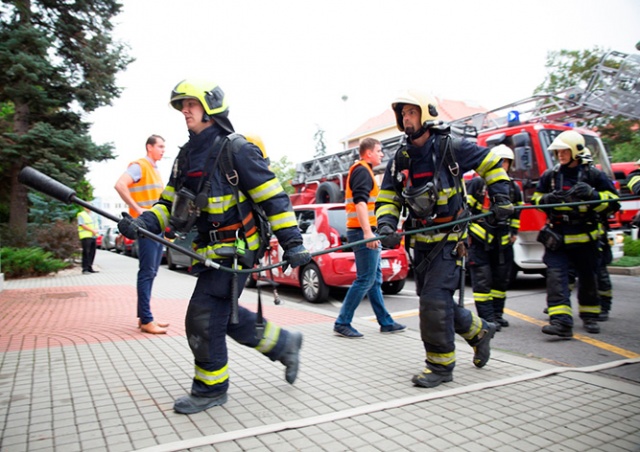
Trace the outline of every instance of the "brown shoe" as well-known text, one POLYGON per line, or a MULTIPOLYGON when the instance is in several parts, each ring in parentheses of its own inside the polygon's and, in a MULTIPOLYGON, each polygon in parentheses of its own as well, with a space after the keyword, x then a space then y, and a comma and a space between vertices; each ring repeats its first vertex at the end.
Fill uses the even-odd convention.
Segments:
POLYGON ((168 333, 166 328, 162 328, 157 324, 154 322, 149 322, 149 323, 141 325, 141 331, 146 333, 155 334, 164 334, 168 333))
MULTIPOLYGON (((168 328, 170 325, 170 323, 154 322, 152 323, 154 323, 158 326, 162 328, 168 328)), ((141 328, 142 326, 141 320, 139 318, 138 320, 138 328, 141 328)))

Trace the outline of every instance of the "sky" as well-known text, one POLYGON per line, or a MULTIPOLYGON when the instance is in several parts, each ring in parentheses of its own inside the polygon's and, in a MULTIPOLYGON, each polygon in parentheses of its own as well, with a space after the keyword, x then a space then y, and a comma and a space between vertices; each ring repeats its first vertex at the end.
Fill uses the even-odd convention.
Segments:
POLYGON ((111 104, 88 115, 94 143, 112 143, 117 159, 90 164, 89 180, 97 197, 118 197, 112 186, 130 162, 144 156, 146 138, 157 133, 166 139, 166 154, 159 166, 166 184, 176 152, 189 138, 182 114, 168 106, 171 91, 183 78, 207 79, 223 88, 230 103, 230 119, 238 133, 261 136, 273 162, 285 156, 294 164, 312 159, 315 152, 314 133, 323 129, 328 154, 343 150, 340 140, 366 121, 388 109, 395 95, 404 88, 417 88, 444 99, 458 100, 492 109, 530 96, 545 77, 548 51, 604 48, 633 54, 640 37, 640 0, 483 0, 401 0, 306 0, 122 0, 123 12, 114 18, 113 38, 129 46, 128 54, 136 59, 116 79, 124 93, 111 104))

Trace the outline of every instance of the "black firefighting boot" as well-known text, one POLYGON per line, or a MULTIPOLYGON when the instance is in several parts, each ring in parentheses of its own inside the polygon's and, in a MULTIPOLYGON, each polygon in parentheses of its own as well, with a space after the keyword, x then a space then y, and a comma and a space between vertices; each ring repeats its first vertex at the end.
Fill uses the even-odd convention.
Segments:
POLYGON ((414 385, 426 388, 432 388, 438 386, 442 383, 449 382, 453 381, 453 377, 451 372, 443 373, 434 373, 429 368, 425 368, 422 373, 413 376, 412 381, 414 385))
POLYGON ((220 406, 227 402, 227 392, 214 397, 200 397, 190 394, 176 399, 174 403, 174 409, 177 413, 184 414, 194 414, 205 410, 214 406, 220 406))
POLYGON ((496 324, 502 327, 509 327, 509 322, 500 315, 496 315, 496 324))
POLYGON ((290 333, 284 348, 283 354, 279 359, 281 363, 285 365, 285 378, 288 383, 292 384, 295 382, 299 368, 300 357, 299 356, 303 340, 303 335, 297 331, 293 333, 290 333))
POLYGON ((544 334, 553 335, 566 338, 570 338, 573 337, 572 327, 568 325, 563 324, 557 320, 551 320, 549 325, 542 326, 542 331, 544 334))
POLYGON ((604 310, 603 309, 595 320, 599 322, 601 322, 608 321, 609 317, 609 311, 604 310))
POLYGON ((585 318, 587 319, 583 319, 583 324, 584 328, 587 332, 592 334, 596 334, 600 333, 600 327, 598 323, 596 318, 585 318))
POLYGON ((476 367, 481 368, 486 365, 490 358, 490 340, 494 337, 496 330, 496 324, 482 320, 483 325, 481 331, 471 340, 467 343, 473 347, 474 351, 473 362, 476 367))

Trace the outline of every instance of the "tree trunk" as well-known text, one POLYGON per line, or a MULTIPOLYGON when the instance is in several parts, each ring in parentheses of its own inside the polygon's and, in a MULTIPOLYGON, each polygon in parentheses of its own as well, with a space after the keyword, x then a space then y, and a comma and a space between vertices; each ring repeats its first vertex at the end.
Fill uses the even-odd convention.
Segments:
MULTIPOLYGON (((26 231, 28 216, 28 207, 27 188, 18 181, 18 175, 24 164, 24 160, 20 158, 11 166, 10 175, 11 190, 10 195, 10 209, 9 226, 17 230, 26 231)), ((14 132, 19 136, 26 134, 29 129, 29 115, 30 111, 28 103, 15 103, 14 132)))

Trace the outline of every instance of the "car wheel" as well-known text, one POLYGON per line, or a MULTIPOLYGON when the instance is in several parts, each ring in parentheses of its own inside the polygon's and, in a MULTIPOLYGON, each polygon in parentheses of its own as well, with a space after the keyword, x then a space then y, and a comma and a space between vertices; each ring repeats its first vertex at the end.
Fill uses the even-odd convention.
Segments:
POLYGON ((131 249, 131 256, 135 258, 138 258, 138 242, 137 240, 133 242, 131 249))
POLYGON ((167 249, 166 257, 167 265, 169 270, 175 270, 177 269, 177 265, 173 263, 171 256, 171 251, 170 253, 167 249))
POLYGON ((329 292, 329 287, 324 282, 318 267, 315 263, 310 263, 301 271, 300 281, 303 297, 308 301, 312 303, 321 303, 327 300, 329 292))
POLYGON ((394 295, 399 293, 404 288, 406 279, 401 280, 389 281, 382 283, 381 288, 384 294, 394 295))
POLYGON ((315 200, 317 204, 328 203, 339 203, 344 201, 344 196, 340 190, 339 186, 332 182, 322 182, 318 187, 316 191, 315 200))

